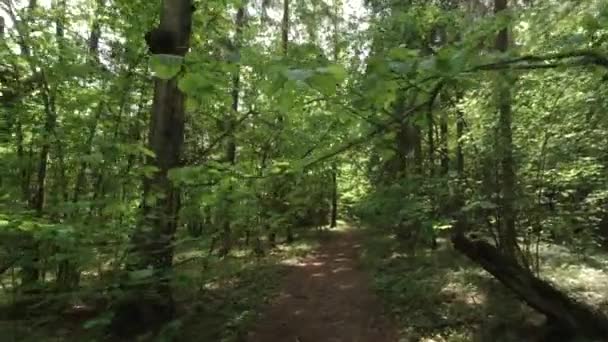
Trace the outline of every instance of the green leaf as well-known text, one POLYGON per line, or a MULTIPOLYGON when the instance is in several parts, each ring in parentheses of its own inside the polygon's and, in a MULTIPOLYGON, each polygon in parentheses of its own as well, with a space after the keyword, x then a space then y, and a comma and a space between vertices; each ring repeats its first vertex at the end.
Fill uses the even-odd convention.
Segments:
POLYGON ((283 72, 284 76, 289 80, 296 81, 304 81, 313 76, 313 72, 309 70, 301 69, 289 69, 283 72))
POLYGON ((201 73, 193 72, 189 72, 179 79, 178 84, 178 88, 183 92, 187 94, 199 94, 207 92, 213 89, 213 84, 201 73))
POLYGON ((142 154, 148 157, 155 158, 156 155, 155 155, 154 151, 151 150, 145 146, 140 144, 137 145, 137 150, 142 154))
POLYGON ((176 76, 180 71, 182 67, 184 58, 182 56, 163 54, 159 54, 155 55, 152 55, 150 61, 150 66, 155 76, 161 79, 167 80, 172 78, 176 76))
POLYGON ((392 149, 383 149, 379 151, 379 154, 382 160, 385 161, 391 160, 396 154, 396 151, 392 149))
POLYGON ((332 75, 335 80, 338 84, 342 82, 347 78, 347 72, 345 68, 341 65, 337 64, 333 64, 326 67, 318 68, 317 71, 318 73, 332 75))
POLYGON ((151 178, 160 170, 158 167, 151 165, 145 165, 140 168, 140 172, 147 178, 151 178))
POLYGON ((336 90, 337 83, 335 79, 331 75, 325 74, 316 74, 308 80, 308 82, 312 88, 316 89, 324 95, 329 96, 334 94, 336 90))
POLYGON ((389 59, 401 60, 405 60, 418 57, 419 53, 419 50, 411 49, 403 47, 398 47, 391 49, 388 54, 389 59))
POLYGON ((114 313, 110 311, 97 317, 91 320, 86 321, 83 326, 83 328, 87 330, 99 327, 105 327, 111 324, 113 317, 114 313))
POLYGON ((138 281, 152 277, 154 273, 153 269, 147 268, 149 269, 144 269, 132 271, 130 271, 128 275, 129 279, 138 281))

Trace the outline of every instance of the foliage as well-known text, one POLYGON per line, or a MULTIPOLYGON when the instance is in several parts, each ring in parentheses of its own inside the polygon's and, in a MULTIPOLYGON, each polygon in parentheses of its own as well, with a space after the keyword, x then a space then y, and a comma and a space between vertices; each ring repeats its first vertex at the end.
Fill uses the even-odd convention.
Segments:
MULTIPOLYGON (((150 286, 182 278, 172 267, 184 250, 212 263, 199 265, 209 278, 225 265, 213 258, 240 257, 235 264, 251 282, 275 277, 273 271, 252 266, 308 231, 329 224, 335 211, 373 227, 385 238, 393 237, 414 256, 422 247, 436 247, 436 239, 459 218, 467 218, 467 230, 503 247, 506 231, 524 261, 537 273, 546 272, 539 250, 543 244, 560 244, 584 256, 606 246, 608 238, 608 130, 606 86, 608 8, 604 1, 509 1, 510 7, 495 14, 489 2, 445 0, 384 1, 294 0, 270 1, 194 1, 191 37, 184 56, 156 52, 148 38, 168 7, 142 0, 70 0, 46 2, 7 0, 0 3, 0 91, 0 279, 8 307, 27 307, 27 300, 57 304, 44 308, 57 318, 75 308, 69 300, 91 302, 91 293, 100 293, 104 303, 91 304, 99 321, 85 325, 92 329, 106 324, 131 276, 150 286), (135 267, 136 253, 157 257, 153 248, 138 248, 148 243, 166 245, 167 267, 135 267), (181 95, 170 101, 159 85, 172 85, 181 95), (511 36, 507 46, 498 46, 501 32, 511 36), (173 140, 170 147, 153 140, 158 136, 173 140), (183 105, 185 114, 183 132, 179 112, 183 105), (164 123, 162 113, 175 115, 164 123)), ((225 324, 241 325, 259 303, 253 294, 261 285, 225 288, 252 301, 240 306, 234 303, 216 317, 225 324)), ((427 304, 420 285, 388 276, 380 286, 402 294, 400 302, 427 304)), ((164 332, 179 335, 184 326, 174 322, 164 332)), ((217 314, 205 307, 204 316, 217 314)))

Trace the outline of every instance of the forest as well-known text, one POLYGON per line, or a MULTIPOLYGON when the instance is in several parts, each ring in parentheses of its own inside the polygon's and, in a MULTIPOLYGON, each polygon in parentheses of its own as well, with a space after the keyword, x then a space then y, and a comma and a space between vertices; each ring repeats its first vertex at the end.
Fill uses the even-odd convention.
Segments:
POLYGON ((222 341, 276 342, 608 341, 608 0, 0 0, 0 341, 222 341))

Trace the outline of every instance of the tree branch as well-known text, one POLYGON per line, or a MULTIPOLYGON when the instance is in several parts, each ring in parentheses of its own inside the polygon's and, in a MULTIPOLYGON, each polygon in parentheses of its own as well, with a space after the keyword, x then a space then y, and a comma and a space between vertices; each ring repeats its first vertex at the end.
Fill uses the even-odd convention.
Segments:
POLYGON ((579 50, 573 51, 555 53, 544 55, 527 55, 486 64, 478 65, 470 68, 467 72, 513 69, 523 70, 546 69, 550 69, 562 67, 572 67, 592 65, 596 65, 601 67, 608 68, 608 57, 594 50, 579 50))

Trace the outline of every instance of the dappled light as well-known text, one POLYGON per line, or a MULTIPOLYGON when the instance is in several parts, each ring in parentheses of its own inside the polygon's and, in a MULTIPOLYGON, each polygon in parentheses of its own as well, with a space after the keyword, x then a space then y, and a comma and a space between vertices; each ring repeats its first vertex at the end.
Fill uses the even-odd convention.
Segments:
POLYGON ((287 277, 283 286, 287 290, 273 301, 256 328, 249 334, 248 341, 289 341, 293 340, 312 341, 391 341, 397 338, 388 318, 383 318, 383 311, 376 299, 368 290, 366 277, 360 270, 356 270, 358 256, 355 247, 355 233, 352 229, 332 232, 331 238, 317 250, 305 258, 300 266, 287 277))
POLYGON ((0 341, 284 342, 608 342, 608 0, 0 0, 0 341))

